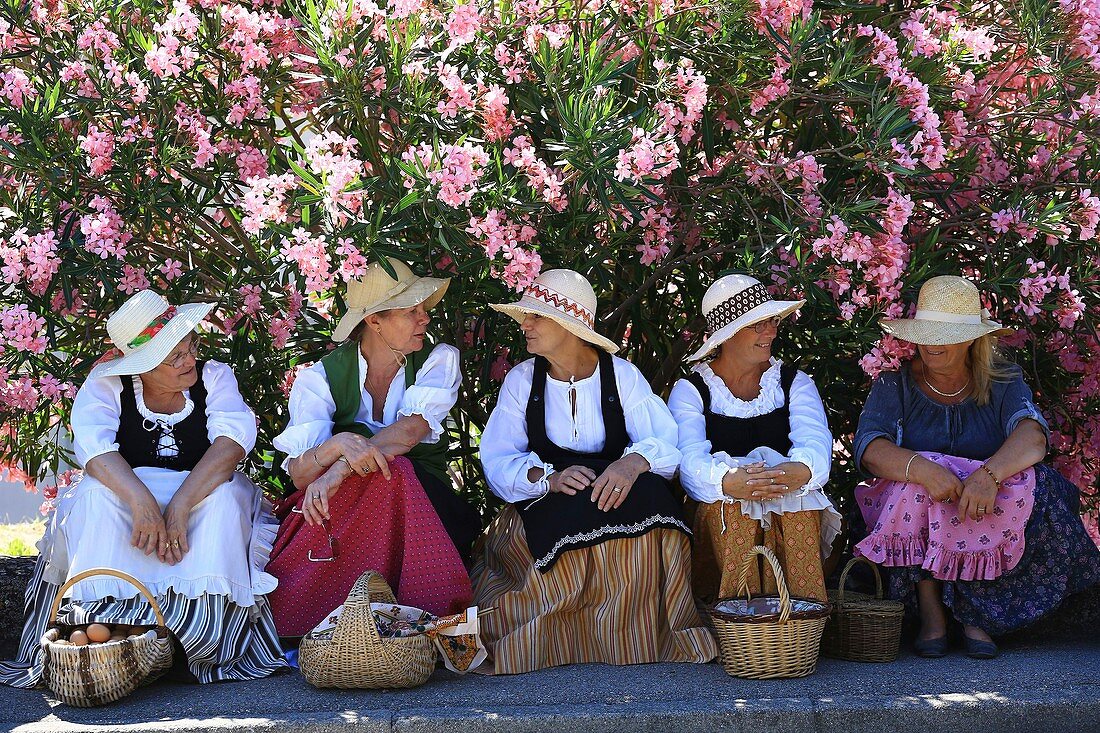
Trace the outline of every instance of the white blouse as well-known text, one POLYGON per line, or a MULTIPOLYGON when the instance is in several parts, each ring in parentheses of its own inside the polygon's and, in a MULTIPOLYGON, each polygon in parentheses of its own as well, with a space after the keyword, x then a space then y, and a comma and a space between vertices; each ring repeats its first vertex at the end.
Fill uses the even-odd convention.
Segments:
MULTIPOLYGON (((743 514, 760 522, 765 530, 771 529, 771 515, 814 510, 821 510, 820 533, 822 557, 830 555, 832 543, 841 530, 841 517, 822 489, 829 480, 833 442, 820 396, 812 379, 799 370, 791 384, 789 416, 791 449, 785 457, 766 445, 755 448, 745 456, 731 456, 723 451, 712 453, 712 444, 707 438, 702 398, 697 388, 686 379, 678 380, 670 393, 669 406, 679 426, 679 447, 683 455, 680 470, 681 485, 694 500, 707 503, 719 501, 739 505, 743 514), (768 500, 744 500, 727 497, 722 490, 722 479, 730 469, 760 461, 769 466, 789 461, 803 463, 811 470, 811 477, 801 490, 768 500)), ((781 381, 781 361, 773 358, 770 366, 761 377, 761 388, 758 397, 748 401, 737 398, 707 363, 699 363, 691 370, 700 374, 710 391, 712 412, 731 417, 748 418, 767 414, 784 405, 784 396, 781 381)))
MULTIPOLYGON (((535 359, 529 359, 514 367, 505 378, 496 407, 492 411, 481 438, 480 455, 490 487, 501 499, 513 503, 543 495, 539 483, 527 480, 528 470, 533 467, 545 468, 548 464, 528 448, 526 408, 531 391, 535 359)), ((673 476, 680 461, 676 424, 666 405, 656 396, 640 371, 632 363, 617 357, 611 357, 630 444, 623 454, 638 453, 650 463, 650 471, 666 478, 673 476)), ((588 453, 602 450, 607 435, 602 417, 600 376, 598 367, 591 376, 570 382, 560 381, 547 375, 545 395, 546 436, 557 445, 570 450, 588 453), (571 411, 570 391, 575 393, 576 415, 571 411)))
MULTIPOLYGON (((185 406, 176 414, 155 413, 144 404, 142 380, 136 376, 112 376, 86 381, 79 389, 73 403, 71 422, 74 438, 74 450, 77 461, 83 468, 92 459, 100 455, 118 450, 117 433, 120 425, 122 379, 133 380, 137 408, 142 417, 172 426, 186 419, 195 407, 188 390, 184 390, 185 406)), ((207 434, 211 444, 218 436, 230 437, 249 454, 255 445, 257 433, 256 416, 241 396, 233 370, 223 362, 207 361, 203 370, 203 382, 207 392, 206 404, 207 434)), ((175 452, 168 437, 162 436, 158 451, 162 455, 171 455, 175 452)))
MULTIPOLYGON (((368 364, 358 351, 359 377, 361 400, 355 420, 376 433, 405 416, 421 415, 429 425, 431 433, 421 442, 430 443, 438 442, 444 430, 443 422, 456 402, 461 381, 459 350, 450 345, 440 344, 435 346, 416 374, 413 385, 405 386, 405 369, 399 369, 390 383, 380 421, 373 420, 373 399, 366 388, 368 364)), ((289 455, 282 465, 286 469, 290 461, 332 437, 333 419, 336 410, 323 365, 317 362, 299 372, 292 387, 289 400, 290 423, 273 441, 274 448, 289 455)))

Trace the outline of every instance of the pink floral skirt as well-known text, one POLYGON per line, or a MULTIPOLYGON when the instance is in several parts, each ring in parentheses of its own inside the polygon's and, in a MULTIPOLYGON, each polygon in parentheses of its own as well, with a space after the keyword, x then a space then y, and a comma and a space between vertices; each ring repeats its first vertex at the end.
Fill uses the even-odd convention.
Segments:
MULTIPOLYGON (((891 567, 920 566, 939 580, 992 580, 1015 567, 1023 555, 1025 541, 1024 530, 1034 505, 1035 471, 1030 468, 1003 481, 991 512, 979 519, 959 518, 957 502, 936 502, 917 484, 879 479, 856 486, 855 497, 871 533, 855 547, 855 552, 881 565, 891 567)), ((982 465, 981 461, 922 451, 923 456, 950 470, 963 480, 982 465)))

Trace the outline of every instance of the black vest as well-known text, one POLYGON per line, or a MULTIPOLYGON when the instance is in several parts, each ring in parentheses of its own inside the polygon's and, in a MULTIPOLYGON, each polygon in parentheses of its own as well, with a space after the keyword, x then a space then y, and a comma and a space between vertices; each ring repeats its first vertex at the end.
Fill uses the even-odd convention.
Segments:
POLYGON ((196 362, 198 379, 188 392, 195 407, 187 418, 172 427, 143 418, 137 408, 133 380, 140 377, 122 376, 121 409, 117 438, 119 452, 132 468, 145 467, 159 467, 182 471, 192 471, 210 446, 207 430, 206 401, 207 394, 203 379, 204 362, 196 362), (179 452, 174 456, 158 456, 159 439, 163 433, 171 433, 179 452))
POLYGON ((706 437, 711 443, 713 453, 725 452, 732 457, 743 457, 755 448, 767 446, 786 456, 791 451, 789 410, 790 402, 790 389, 797 372, 796 366, 784 364, 781 368, 781 385, 784 397, 783 405, 769 413, 749 418, 742 418, 718 414, 711 411, 711 393, 699 372, 692 372, 686 379, 698 389, 702 400, 706 426, 706 437))

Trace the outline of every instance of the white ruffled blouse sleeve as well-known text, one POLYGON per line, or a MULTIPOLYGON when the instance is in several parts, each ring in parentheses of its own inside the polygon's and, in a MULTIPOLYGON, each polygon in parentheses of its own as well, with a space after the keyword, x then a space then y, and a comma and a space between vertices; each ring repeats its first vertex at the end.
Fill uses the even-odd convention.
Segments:
POLYGON ((481 438, 480 455, 490 488, 502 500, 512 503, 541 496, 543 492, 538 483, 527 480, 528 469, 538 467, 546 471, 548 466, 533 452, 528 449, 528 435, 526 417, 526 406, 531 390, 534 360, 530 359, 518 365, 509 371, 502 385, 497 403, 491 413, 481 438))
POLYGON ((830 477, 833 441, 820 395, 811 377, 799 370, 791 386, 789 416, 790 428, 789 437, 792 444, 788 457, 791 461, 804 463, 811 470, 811 478, 801 490, 802 494, 825 487, 830 477))
POLYGON ((257 434, 257 423, 255 414, 242 397, 235 374, 229 366, 221 362, 207 361, 203 371, 203 382, 207 391, 206 410, 208 438, 212 444, 216 438, 223 436, 230 438, 243 448, 246 454, 250 453, 255 445, 257 434))
POLYGON ((75 458, 82 468, 93 458, 106 453, 118 451, 117 434, 120 422, 122 381, 119 377, 115 376, 85 381, 78 391, 73 404, 70 422, 73 433, 75 458))
POLYGON ((723 498, 722 482, 725 475, 731 467, 726 461, 716 459, 712 454, 712 444, 707 438, 703 402, 697 388, 686 379, 679 379, 670 393, 668 406, 678 426, 678 447, 681 452, 680 477, 681 484, 688 495, 699 502, 712 503, 723 498))
POLYGON ((679 465, 681 454, 677 446, 678 440, 677 425, 667 405, 654 394, 648 382, 637 367, 625 360, 615 357, 614 364, 616 379, 621 400, 630 444, 624 452, 624 456, 633 453, 639 454, 650 463, 649 471, 671 480, 679 465))
POLYGON ((431 433, 421 442, 428 443, 438 442, 444 430, 443 422, 456 402, 461 381, 460 354, 457 348, 448 344, 440 344, 435 347, 417 373, 413 384, 407 387, 398 409, 398 417, 421 415, 429 425, 431 433))
POLYGON ((311 448, 321 444, 332 437, 333 419, 336 410, 322 364, 318 362, 298 372, 292 387, 289 400, 289 424, 272 442, 276 450, 286 453, 288 457, 283 461, 283 469, 287 469, 290 459, 298 457, 311 448))

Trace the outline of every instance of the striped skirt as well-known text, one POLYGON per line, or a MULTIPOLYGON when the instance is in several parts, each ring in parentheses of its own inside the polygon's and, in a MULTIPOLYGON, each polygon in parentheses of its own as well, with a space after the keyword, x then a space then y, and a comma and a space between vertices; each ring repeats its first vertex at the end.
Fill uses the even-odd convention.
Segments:
MULTIPOLYGON (((201 683, 263 678, 287 666, 282 654, 269 606, 262 596, 253 607, 240 607, 225 596, 207 594, 197 598, 189 598, 170 590, 157 597, 165 617, 167 626, 182 646, 190 673, 201 683)), ((48 614, 59 587, 44 580, 45 560, 40 556, 26 593, 26 618, 15 661, 0 663, 0 683, 22 688, 32 688, 40 683, 42 676, 41 637, 52 624, 48 614)), ((60 609, 62 624, 115 623, 152 626, 157 623, 154 613, 143 597, 137 596, 129 599, 82 602, 78 607, 65 600, 60 609)))
POLYGON ((715 639, 699 618, 690 593, 690 550, 688 538, 680 531, 658 528, 638 537, 617 539, 563 553, 548 573, 537 572, 527 544, 522 521, 514 506, 506 506, 486 531, 483 550, 473 566, 475 601, 480 607, 496 607, 496 612, 481 618, 482 638, 493 655, 496 674, 521 673, 554 666, 582 663, 634 664, 660 662, 708 662, 718 654, 715 639))

